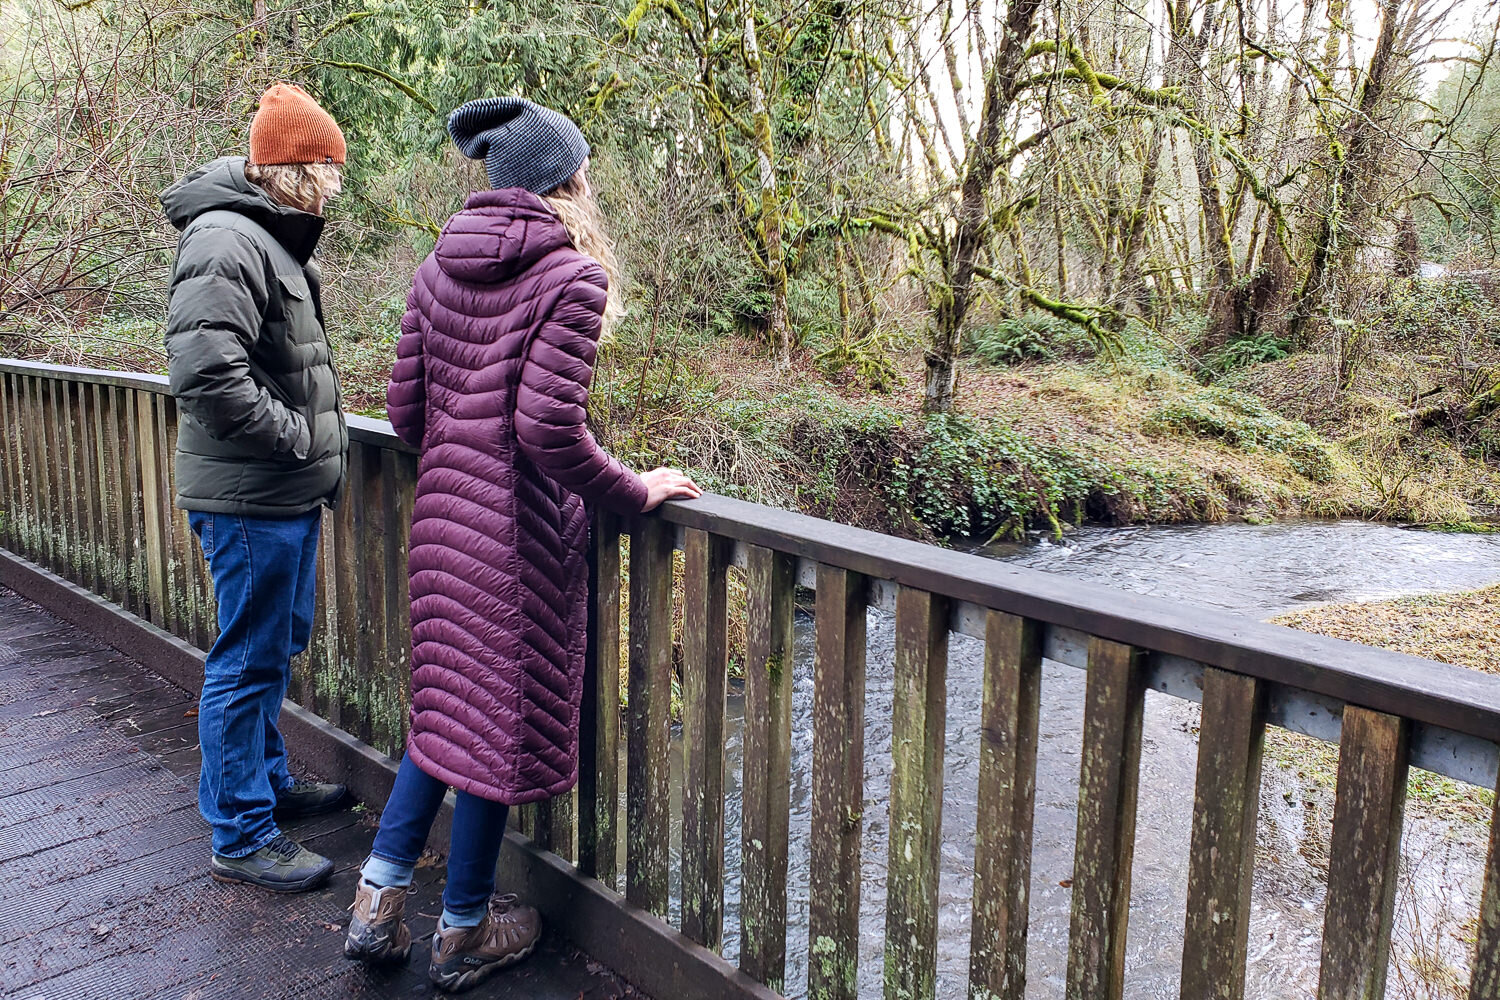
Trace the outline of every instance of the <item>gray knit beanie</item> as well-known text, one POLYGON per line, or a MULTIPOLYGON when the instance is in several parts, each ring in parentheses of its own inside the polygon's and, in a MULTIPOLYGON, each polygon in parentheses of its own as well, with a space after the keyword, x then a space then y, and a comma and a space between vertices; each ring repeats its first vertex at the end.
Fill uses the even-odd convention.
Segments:
POLYGON ((449 134, 466 157, 483 160, 493 189, 523 188, 539 195, 553 190, 574 175, 590 154, 590 147, 578 127, 564 115, 520 97, 497 97, 468 102, 451 113, 448 123, 449 134))

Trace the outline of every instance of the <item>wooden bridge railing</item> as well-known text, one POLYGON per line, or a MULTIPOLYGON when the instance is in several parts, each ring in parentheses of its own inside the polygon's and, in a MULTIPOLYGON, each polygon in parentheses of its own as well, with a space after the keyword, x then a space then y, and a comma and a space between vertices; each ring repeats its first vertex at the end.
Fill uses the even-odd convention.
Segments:
MULTIPOLYGON (((979 637, 985 646, 969 996, 1021 1000, 1024 990, 1041 666, 1044 657, 1087 670, 1066 995, 1081 1000, 1122 997, 1145 693, 1149 688, 1203 703, 1184 931, 1181 995, 1187 1000, 1243 997, 1263 736, 1273 724, 1340 744, 1319 994, 1328 1000, 1384 995, 1408 764, 1494 789, 1500 736, 1500 678, 1110 590, 725 498, 710 497, 649 517, 596 524, 588 674, 582 724, 583 762, 577 793, 527 811, 520 820, 535 840, 614 888, 623 852, 625 897, 665 919, 669 906, 671 801, 669 712, 673 677, 674 551, 682 550, 682 933, 715 951, 723 944, 728 567, 741 566, 747 584, 740 969, 776 991, 802 993, 803 983, 786 984, 794 599, 798 586, 816 591, 808 997, 857 996, 865 728, 866 608, 894 614, 895 644, 884 994, 890 1000, 935 996, 947 653, 950 632, 979 637), (628 649, 621 651, 621 535, 629 537, 628 649), (628 663, 628 706, 621 710, 618 666, 628 663)), ((170 488, 176 410, 161 378, 0 361, 0 543, 205 649, 215 633, 206 569, 170 488)), ((295 668, 294 699, 391 754, 400 753, 407 701, 405 547, 416 459, 380 422, 353 418, 349 501, 326 516, 315 639, 295 668)), ((1479 917, 1471 996, 1500 998, 1500 865, 1495 822, 1479 917)))

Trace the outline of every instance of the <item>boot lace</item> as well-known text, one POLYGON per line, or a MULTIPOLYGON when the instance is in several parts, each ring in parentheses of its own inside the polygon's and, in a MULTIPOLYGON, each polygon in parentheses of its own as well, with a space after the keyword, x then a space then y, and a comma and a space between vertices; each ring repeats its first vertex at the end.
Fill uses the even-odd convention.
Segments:
POLYGON ((282 832, 263 848, 266 852, 283 859, 287 859, 296 855, 301 849, 300 845, 282 832))
POLYGON ((511 949, 517 947, 523 936, 523 926, 513 913, 520 903, 517 895, 508 893, 492 896, 488 902, 489 926, 486 936, 490 948, 511 949))

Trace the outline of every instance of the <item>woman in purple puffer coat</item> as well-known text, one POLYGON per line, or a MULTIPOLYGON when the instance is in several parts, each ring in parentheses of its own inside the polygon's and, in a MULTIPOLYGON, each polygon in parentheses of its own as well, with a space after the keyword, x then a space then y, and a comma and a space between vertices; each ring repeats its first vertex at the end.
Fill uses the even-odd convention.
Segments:
POLYGON ((578 728, 586 634, 588 503, 635 515, 670 499, 697 497, 698 488, 678 471, 661 468, 641 477, 601 450, 585 425, 588 391, 601 330, 619 313, 616 264, 585 174, 590 147, 566 117, 519 98, 496 98, 466 104, 451 115, 448 129, 465 156, 484 160, 493 190, 475 193, 448 224, 413 282, 388 394, 388 414, 398 436, 421 449, 409 551, 413 682, 409 744, 358 887, 345 954, 366 961, 405 960, 412 940, 403 919, 404 900, 434 817, 449 786, 457 792, 443 913, 433 940, 430 977, 443 990, 465 989, 531 953, 541 933, 537 911, 494 893, 494 874, 509 807, 558 796, 576 783, 578 728))

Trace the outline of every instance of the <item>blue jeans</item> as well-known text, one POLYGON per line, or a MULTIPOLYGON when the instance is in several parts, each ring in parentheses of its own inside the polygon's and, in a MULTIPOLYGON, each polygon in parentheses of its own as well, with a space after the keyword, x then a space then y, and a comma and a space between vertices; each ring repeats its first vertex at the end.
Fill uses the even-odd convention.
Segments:
POLYGON ((275 519, 190 511, 189 523, 198 537, 213 578, 220 634, 207 656, 198 720, 202 759, 199 792, 199 810, 212 828, 213 852, 225 857, 242 857, 262 848, 280 833, 272 817, 277 793, 291 783, 283 740, 276 725, 290 678, 290 660, 310 642, 315 604, 316 561, 322 510, 291 518, 275 519))
MULTIPOLYGON (((443 923, 451 928, 478 925, 495 887, 495 871, 508 817, 507 806, 458 790, 456 797, 444 895, 443 923)), ((369 858, 361 872, 366 880, 381 886, 409 886, 417 860, 422 854, 431 827, 449 786, 425 773, 404 755, 369 858)))

